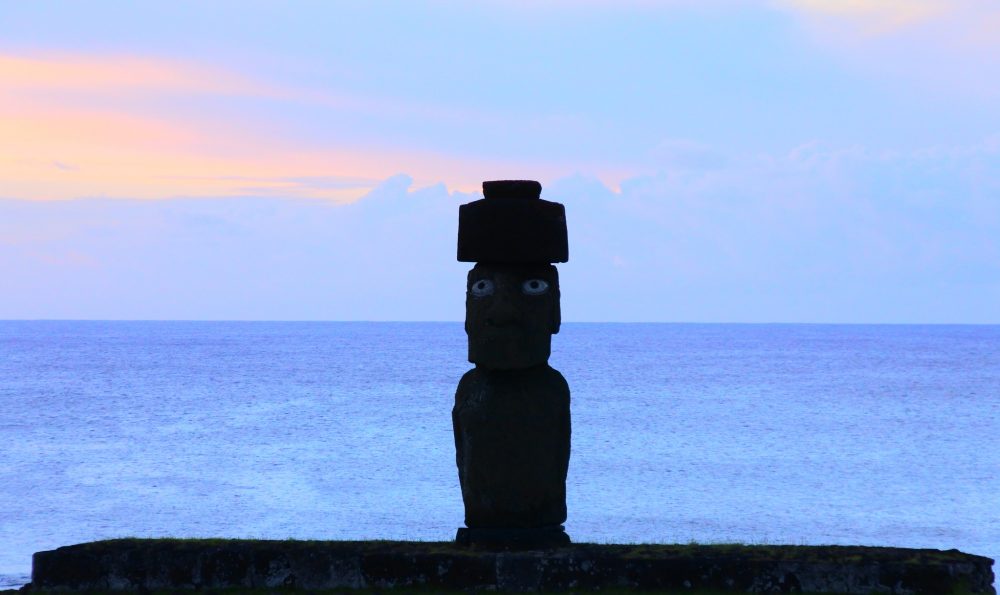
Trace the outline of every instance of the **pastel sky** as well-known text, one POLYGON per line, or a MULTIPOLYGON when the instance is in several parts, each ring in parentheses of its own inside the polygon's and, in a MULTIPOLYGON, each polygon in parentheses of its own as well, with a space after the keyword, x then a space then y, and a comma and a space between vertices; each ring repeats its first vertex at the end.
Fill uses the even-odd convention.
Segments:
POLYGON ((459 320, 463 316, 465 269, 454 257, 458 205, 476 198, 482 180, 521 178, 541 180, 544 197, 567 205, 571 261, 560 266, 565 321, 1000 323, 1000 5, 992 0, 543 0, 308 2, 173 2, 9 2, 0 7, 0 319, 45 318, 98 319, 459 320))

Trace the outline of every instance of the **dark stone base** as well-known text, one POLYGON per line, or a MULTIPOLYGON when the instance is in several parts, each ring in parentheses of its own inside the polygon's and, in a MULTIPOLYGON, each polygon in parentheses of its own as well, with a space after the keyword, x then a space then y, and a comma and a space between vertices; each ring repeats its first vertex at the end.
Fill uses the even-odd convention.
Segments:
POLYGON ((510 528, 506 529, 490 528, 459 528, 456 537, 456 543, 463 545, 479 546, 489 549, 515 550, 545 549, 565 546, 571 543, 569 536, 565 532, 562 525, 548 527, 536 528, 510 528))
POLYGON ((424 589, 429 593, 485 591, 499 592, 524 591, 566 592, 605 591, 804 593, 941 595, 953 592, 995 594, 991 559, 950 550, 828 546, 654 545, 576 544, 542 550, 498 551, 446 542, 375 542, 125 539, 70 546, 33 554, 32 591, 136 592, 232 589, 241 593, 272 593, 275 589, 298 590, 368 589, 375 592, 397 589, 424 589))

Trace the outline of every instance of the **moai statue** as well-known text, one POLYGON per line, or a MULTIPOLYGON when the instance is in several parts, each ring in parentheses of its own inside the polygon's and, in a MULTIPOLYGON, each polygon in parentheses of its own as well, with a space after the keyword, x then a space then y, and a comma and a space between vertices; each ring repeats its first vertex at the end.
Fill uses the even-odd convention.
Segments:
POLYGON ((562 375, 548 365, 552 335, 559 331, 561 317, 558 271, 551 263, 569 260, 564 205, 540 199, 541 185, 534 181, 495 181, 483 183, 484 198, 459 207, 458 261, 476 263, 467 276, 465 329, 468 336, 468 360, 476 365, 460 380, 452 413, 457 463, 465 509, 465 528, 458 529, 457 542, 515 548, 549 547, 570 543, 563 527, 567 514, 565 488, 570 450, 570 390, 562 375))

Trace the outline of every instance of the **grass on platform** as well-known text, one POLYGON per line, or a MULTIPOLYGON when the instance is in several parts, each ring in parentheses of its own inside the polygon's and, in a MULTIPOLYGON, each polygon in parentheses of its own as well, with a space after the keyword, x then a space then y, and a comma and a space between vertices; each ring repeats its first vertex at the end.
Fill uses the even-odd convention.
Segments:
MULTIPOLYGON (((143 595, 183 595, 187 594, 208 595, 374 595, 431 595, 439 593, 487 593, 491 595, 504 595, 505 591, 483 591, 479 592, 459 591, 448 592, 437 589, 411 588, 387 589, 334 589, 330 590, 257 589, 233 588, 231 589, 210 589, 181 591, 177 590, 161 591, 144 591, 143 595)), ((698 590, 668 591, 636 591, 624 589, 608 589, 588 592, 603 595, 635 595, 639 593, 646 595, 733 595, 734 591, 698 590)), ((66 595, 66 591, 53 592, 32 590, 27 592, 15 591, 0 591, 2 595, 10 594, 25 595, 66 595)), ((72 592, 78 595, 122 595, 123 591, 87 591, 85 592, 72 592)), ((536 595, 566 595, 578 592, 532 592, 536 595)), ((941 595, 971 595, 967 590, 961 590, 941 595)), ((800 595, 838 595, 827 592, 820 594, 801 593, 800 595)))
MULTIPOLYGON (((640 559, 668 556, 691 557, 737 557, 749 560, 770 560, 791 559, 803 561, 823 560, 846 563, 859 562, 867 558, 888 558, 896 562, 922 563, 952 560, 957 550, 912 549, 883 547, 826 545, 798 545, 727 543, 703 543, 691 542, 684 544, 642 543, 574 543, 556 549, 568 551, 596 551, 613 552, 625 558, 640 559)), ((215 538, 149 538, 127 537, 108 540, 91 542, 74 546, 98 550, 125 544, 146 547, 187 549, 193 547, 217 547, 236 546, 268 548, 278 545, 287 549, 348 546, 364 551, 395 552, 417 552, 427 554, 477 555, 485 551, 453 542, 373 540, 345 541, 288 539, 284 540, 215 538)))

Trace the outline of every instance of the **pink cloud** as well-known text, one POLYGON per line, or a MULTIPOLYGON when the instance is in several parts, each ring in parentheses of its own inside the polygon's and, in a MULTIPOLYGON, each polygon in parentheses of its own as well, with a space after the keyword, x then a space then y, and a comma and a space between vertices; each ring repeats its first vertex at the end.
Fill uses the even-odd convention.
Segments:
POLYGON ((891 34, 941 16, 949 10, 949 4, 938 0, 780 0, 778 6, 795 11, 808 18, 824 21, 836 20, 846 23, 860 33, 870 35, 891 34))
POLYGON ((147 93, 160 92, 230 94, 275 94, 275 90, 227 71, 173 60, 140 58, 125 56, 86 56, 51 54, 26 56, 0 55, 0 81, 5 92, 23 94, 77 92, 106 93, 139 92, 147 93))
POLYGON ((917 85, 923 92, 983 98, 1000 96, 1000 4, 987 0, 775 0, 773 7, 789 12, 800 19, 813 40, 839 56, 854 69, 873 75, 882 81, 917 85))
POLYGON ((419 185, 444 181, 454 189, 474 192, 481 180, 508 175, 549 178, 572 171, 568 165, 511 162, 388 147, 300 142, 281 128, 280 122, 241 118, 208 107, 180 113, 163 108, 163 95, 197 96, 208 95, 262 97, 287 104, 282 109, 291 110, 303 103, 317 104, 326 110, 410 111, 426 117, 469 117, 410 106, 283 88, 203 65, 144 58, 108 56, 0 56, 0 184, 6 197, 34 199, 67 199, 88 196, 155 199, 177 196, 231 196, 250 195, 324 199, 350 203, 366 193, 379 181, 400 172, 414 173, 419 185))

